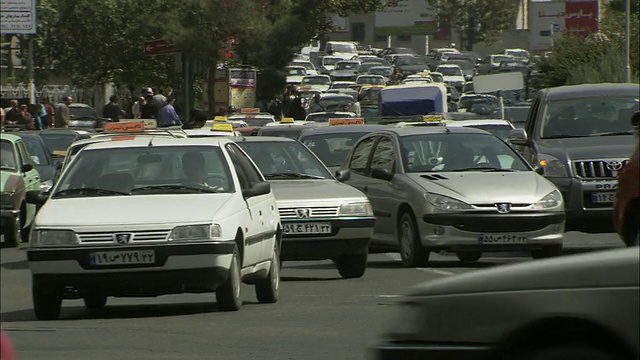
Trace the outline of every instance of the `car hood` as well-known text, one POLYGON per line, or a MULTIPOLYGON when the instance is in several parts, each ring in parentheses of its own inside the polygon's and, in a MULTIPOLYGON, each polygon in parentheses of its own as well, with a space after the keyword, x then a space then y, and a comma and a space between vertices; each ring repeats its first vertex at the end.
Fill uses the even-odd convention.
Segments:
POLYGON ((312 179, 308 180, 270 180, 271 187, 274 193, 278 206, 286 206, 293 203, 299 204, 301 203, 310 204, 319 202, 344 203, 354 201, 365 201, 367 198, 362 192, 350 186, 333 179, 312 179))
POLYGON ((625 286, 638 286, 640 281, 640 253, 636 247, 601 251, 584 254, 563 256, 558 258, 532 261, 518 264, 498 266, 490 269, 475 271, 459 275, 427 282, 416 286, 410 294, 414 296, 430 296, 464 294, 490 292, 516 291, 550 289, 589 288, 625 286))
POLYGON ((538 143, 540 153, 547 153, 555 156, 559 152, 565 153, 563 157, 567 157, 572 160, 600 159, 615 158, 624 158, 629 157, 637 143, 637 139, 634 139, 633 135, 618 135, 616 136, 607 136, 587 137, 573 138, 551 139, 540 139, 538 143))
POLYGON ((452 197, 469 204, 492 204, 500 202, 519 204, 533 204, 555 189, 554 185, 549 181, 533 171, 507 172, 485 172, 445 172, 423 173, 411 173, 406 176, 422 186, 426 191, 452 197), (425 178, 434 175, 446 178, 431 180, 425 178))
POLYGON ((424 70, 428 68, 428 66, 426 65, 401 65, 396 67, 401 71, 412 71, 419 72, 424 70))
POLYGON ((61 227, 76 226, 113 225, 165 224, 182 223, 211 222, 213 218, 221 218, 226 217, 222 210, 231 198, 233 194, 206 194, 207 200, 203 201, 203 194, 162 194, 160 195, 142 195, 122 196, 86 197, 51 199, 46 202, 39 212, 36 218, 36 225, 61 227))
POLYGON ((465 81, 464 76, 443 76, 443 81, 446 82, 463 82, 465 81))

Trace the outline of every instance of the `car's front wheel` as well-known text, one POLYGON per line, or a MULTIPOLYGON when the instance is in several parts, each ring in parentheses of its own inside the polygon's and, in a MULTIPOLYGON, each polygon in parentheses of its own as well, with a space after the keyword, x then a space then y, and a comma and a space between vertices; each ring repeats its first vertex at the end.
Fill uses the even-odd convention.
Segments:
POLYGON ((429 255, 429 251, 422 246, 413 214, 410 212, 404 212, 400 218, 398 229, 398 239, 400 246, 400 253, 402 262, 405 267, 413 267, 424 266, 428 261, 429 255))
POLYGON ((107 296, 98 294, 87 294, 87 295, 83 297, 83 300, 86 308, 94 310, 95 309, 100 309, 105 307, 107 300, 107 296))
POLYGON ((334 260, 335 265, 336 264, 339 274, 344 278, 359 278, 363 276, 366 270, 367 264, 368 252, 362 252, 364 253, 352 254, 344 255, 334 260))
POLYGON ((21 241, 21 236, 22 218, 19 212, 17 215, 10 219, 7 219, 6 223, 3 224, 5 228, 3 232, 5 237, 5 242, 6 246, 11 247, 18 247, 21 241))
POLYGON ((556 244, 552 245, 547 245, 541 248, 542 249, 534 250, 532 252, 532 257, 535 259, 541 259, 555 257, 562 255, 562 244, 556 244))
POLYGON ((229 274, 225 282, 215 290, 218 307, 223 311, 236 311, 240 309, 242 303, 240 293, 241 283, 240 266, 237 252, 234 252, 233 255, 229 270, 229 274))
POLYGON ((482 252, 476 251, 468 252, 470 251, 466 252, 457 252, 456 255, 460 261, 465 262, 474 262, 480 259, 482 255, 482 252))
POLYGON ((61 312, 62 292, 58 289, 51 287, 34 277, 32 277, 32 294, 34 310, 36 317, 40 320, 54 320, 58 318, 61 312))
POLYGON ((267 277, 256 282, 255 289, 257 298, 260 303, 274 303, 278 300, 279 296, 280 270, 280 260, 278 250, 274 248, 271 261, 269 273, 267 277))

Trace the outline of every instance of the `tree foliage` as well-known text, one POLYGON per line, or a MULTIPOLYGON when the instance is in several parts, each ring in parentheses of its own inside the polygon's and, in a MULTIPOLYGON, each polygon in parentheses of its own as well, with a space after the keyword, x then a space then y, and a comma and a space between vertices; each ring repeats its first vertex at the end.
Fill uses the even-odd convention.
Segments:
MULTIPOLYGON (((542 87, 550 87, 586 83, 611 82, 624 82, 626 64, 625 57, 624 20, 625 16, 624 1, 616 0, 608 4, 602 17, 600 33, 591 35, 587 37, 567 36, 554 42, 551 56, 540 59, 537 63, 540 73, 544 75, 542 82, 542 87)), ((630 20, 630 52, 631 82, 638 82, 639 76, 638 49, 638 25, 640 17, 637 0, 633 0, 630 20)))
POLYGON ((438 7, 438 19, 441 25, 446 24, 450 24, 452 30, 460 36, 460 46, 466 50, 471 51, 473 48, 473 44, 481 41, 487 45, 494 43, 507 28, 513 23, 517 13, 515 1, 510 0, 426 0, 428 4, 438 7))

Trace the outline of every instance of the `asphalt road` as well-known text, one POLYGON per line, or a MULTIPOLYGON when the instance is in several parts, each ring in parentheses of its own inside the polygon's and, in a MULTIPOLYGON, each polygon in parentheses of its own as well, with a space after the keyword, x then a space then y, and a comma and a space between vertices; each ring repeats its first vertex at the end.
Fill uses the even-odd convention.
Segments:
MULTIPOLYGON (((1 287, 0 322, 17 349, 19 359, 83 359, 97 360, 126 359, 280 359, 367 359, 369 346, 393 315, 395 301, 412 286, 422 282, 488 267, 532 260, 519 254, 485 256, 476 264, 464 266, 453 256, 434 254, 429 268, 402 268, 397 254, 377 254, 370 257, 367 273, 360 279, 342 280, 331 262, 288 262, 283 267, 280 300, 275 304, 258 304, 252 287, 246 285, 242 288, 244 304, 239 312, 227 313, 218 311, 213 294, 179 295, 142 299, 110 298, 106 308, 98 311, 85 310, 80 300, 65 300, 60 320, 44 322, 36 320, 31 307, 30 276, 23 248, 1 250, 1 287)), ((608 247, 617 247, 623 245, 614 234, 592 235, 569 233, 566 241, 569 252, 608 247)))

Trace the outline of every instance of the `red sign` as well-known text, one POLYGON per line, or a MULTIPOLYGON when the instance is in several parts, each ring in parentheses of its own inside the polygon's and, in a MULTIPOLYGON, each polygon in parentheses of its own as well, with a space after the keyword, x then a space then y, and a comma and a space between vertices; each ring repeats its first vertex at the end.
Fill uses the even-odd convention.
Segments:
POLYGON ((599 16, 598 11, 598 1, 582 1, 580 2, 567 2, 565 6, 565 28, 568 33, 585 36, 591 33, 598 33, 598 20, 599 16))
POLYGON ((181 52, 180 48, 173 44, 171 40, 165 39, 161 39, 157 40, 150 40, 144 42, 144 53, 147 55, 157 55, 173 53, 181 52))

